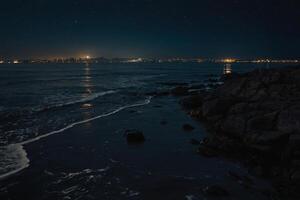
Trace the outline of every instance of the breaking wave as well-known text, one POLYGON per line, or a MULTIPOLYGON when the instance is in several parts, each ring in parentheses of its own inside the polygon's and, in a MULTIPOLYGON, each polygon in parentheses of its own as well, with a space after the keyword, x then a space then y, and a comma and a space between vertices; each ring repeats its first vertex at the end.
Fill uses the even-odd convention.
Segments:
POLYGON ((61 107, 68 106, 80 103, 88 102, 98 98, 102 96, 104 96, 110 94, 116 93, 118 91, 110 90, 108 91, 96 93, 90 95, 77 100, 69 101, 70 102, 60 103, 44 107, 42 107, 34 108, 33 111, 39 112, 61 107))
POLYGON ((50 132, 28 140, 18 143, 0 147, 0 158, 4 157, 0 161, 0 180, 8 177, 28 167, 29 165, 30 160, 27 158, 27 154, 23 147, 23 146, 39 140, 55 134, 61 133, 78 125, 79 125, 102 118, 107 117, 111 115, 113 115, 125 109, 146 105, 150 103, 152 97, 148 97, 147 99, 142 102, 140 102, 133 104, 123 106, 118 108, 114 110, 97 116, 84 120, 72 123, 58 130, 50 132))

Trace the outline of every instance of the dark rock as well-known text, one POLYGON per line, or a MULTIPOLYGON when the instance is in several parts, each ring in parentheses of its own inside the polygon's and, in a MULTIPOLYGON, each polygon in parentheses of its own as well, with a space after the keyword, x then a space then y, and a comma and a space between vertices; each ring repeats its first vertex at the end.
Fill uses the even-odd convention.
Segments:
POLYGON ((281 112, 278 117, 278 130, 284 132, 290 133, 295 132, 300 132, 300 107, 298 107, 294 106, 281 112))
POLYGON ((247 129, 251 131, 260 130, 274 130, 275 126, 276 126, 277 112, 272 112, 274 113, 263 114, 265 115, 259 115, 252 118, 248 120, 247 125, 247 129))
POLYGON ((229 111, 229 114, 233 115, 238 114, 243 114, 245 111, 246 113, 249 107, 249 104, 244 102, 241 103, 238 103, 232 106, 231 107, 229 111))
POLYGON ((203 116, 207 117, 213 115, 225 114, 230 108, 233 105, 237 102, 237 100, 232 98, 225 98, 221 97, 223 98, 216 98, 212 100, 205 101, 202 106, 203 116))
POLYGON ((264 155, 271 153, 272 148, 271 147, 270 145, 264 144, 255 144, 253 145, 249 145, 249 149, 250 148, 256 152, 259 153, 264 153, 264 155))
POLYGON ((192 145, 200 145, 200 141, 199 141, 195 139, 191 139, 190 142, 192 145))
POLYGON ((291 176, 291 180, 295 182, 299 182, 300 180, 300 170, 293 172, 291 176))
POLYGON ((201 107, 203 102, 203 96, 201 95, 193 95, 182 99, 180 102, 183 107, 187 109, 195 109, 201 107))
POLYGON ((195 128, 191 125, 189 124, 185 124, 182 126, 183 130, 188 131, 193 131, 195 128))
POLYGON ((216 157, 217 155, 217 154, 216 150, 213 149, 209 147, 202 145, 197 149, 197 153, 198 153, 203 156, 206 157, 210 158, 212 157, 216 157))
POLYGON ((297 159, 299 160, 294 159, 296 160, 292 160, 291 165, 292 167, 299 168, 300 170, 300 158, 297 159))
MULTIPOLYGON (((283 194, 288 196, 290 191, 294 191, 300 197, 300 190, 294 190, 295 186, 300 186, 300 91, 300 66, 297 67, 287 67, 280 69, 260 69, 240 75, 228 76, 223 79, 224 83, 215 89, 210 91, 203 95, 184 98, 181 103, 191 116, 204 122, 207 129, 211 134, 208 141, 202 143, 198 150, 199 153, 205 156, 212 157, 220 154, 234 158, 240 159, 246 164, 251 167, 255 174, 270 178, 279 190, 277 191, 288 191, 283 194)), ((240 181, 246 182, 242 177, 236 178, 240 181)))
POLYGON ((258 166, 260 165, 252 167, 249 171, 250 173, 256 176, 263 177, 264 175, 264 171, 262 167, 263 166, 258 166))
POLYGON ((237 136, 243 135, 246 127, 246 121, 245 116, 241 115, 228 115, 223 121, 221 129, 224 132, 229 132, 234 135, 237 136))
POLYGON ((167 123, 167 121, 163 120, 159 123, 162 125, 166 125, 167 123))
POLYGON ((293 153, 294 156, 298 158, 300 158, 300 150, 295 150, 293 153))
MULTIPOLYGON (((288 134, 284 133, 285 132, 275 131, 262 131, 260 135, 255 138, 255 142, 258 144, 268 144, 270 145, 275 143, 276 142, 282 140, 280 141, 284 142, 287 140, 284 138, 288 138, 288 134)), ((281 144, 284 145, 284 144, 285 143, 281 144)))
POLYGON ((209 138, 205 137, 206 138, 201 139, 200 144, 205 145, 207 145, 209 142, 209 138))
POLYGON ((226 190, 222 187, 218 185, 210 185, 212 186, 208 186, 203 189, 203 192, 207 195, 211 196, 222 197, 229 196, 229 194, 227 190, 226 190))
POLYGON ((145 138, 142 131, 136 130, 126 130, 125 133, 126 138, 128 143, 143 143, 145 140, 145 138))
POLYGON ((175 96, 184 96, 189 94, 189 88, 184 86, 178 86, 176 87, 171 90, 171 94, 175 96))
POLYGON ((230 177, 231 177, 236 180, 238 181, 242 179, 241 176, 240 176, 236 173, 232 171, 228 171, 227 175, 230 177))
POLYGON ((232 171, 228 171, 227 175, 230 177, 231 177, 240 184, 247 185, 248 185, 248 186, 253 184, 253 180, 250 177, 246 176, 241 176, 238 174, 232 171))
POLYGON ((300 149, 300 134, 294 134, 290 136, 289 139, 289 146, 290 146, 296 149, 300 149))

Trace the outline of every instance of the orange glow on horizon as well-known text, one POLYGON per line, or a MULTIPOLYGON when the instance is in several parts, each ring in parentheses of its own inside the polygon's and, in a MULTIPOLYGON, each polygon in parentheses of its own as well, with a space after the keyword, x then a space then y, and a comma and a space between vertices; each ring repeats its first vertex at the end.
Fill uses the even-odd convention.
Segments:
POLYGON ((231 58, 227 58, 222 61, 226 63, 231 63, 236 62, 236 60, 231 58))

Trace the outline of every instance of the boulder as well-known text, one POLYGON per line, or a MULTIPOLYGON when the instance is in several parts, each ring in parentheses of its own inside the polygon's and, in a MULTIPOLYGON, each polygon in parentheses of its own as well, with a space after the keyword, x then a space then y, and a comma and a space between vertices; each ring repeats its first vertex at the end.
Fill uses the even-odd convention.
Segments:
POLYGON ((134 130, 126 130, 125 133, 126 138, 128 143, 142 143, 146 140, 145 139, 143 132, 138 130, 132 129, 134 130))
POLYGON ((197 149, 197 153, 198 153, 203 156, 206 157, 210 158, 212 157, 216 157, 217 155, 217 151, 212 148, 208 147, 204 145, 202 145, 197 149))
POLYGON ((194 118, 196 118, 200 120, 201 119, 203 119, 202 110, 201 108, 197 108, 199 109, 194 109, 189 112, 189 115, 194 118))
POLYGON ((166 125, 167 123, 167 121, 163 120, 159 123, 162 125, 166 125))
POLYGON ((195 139, 191 139, 190 142, 192 145, 200 145, 200 141, 199 141, 195 139))
POLYGON ((203 96, 201 95, 193 95, 182 99, 180 102, 180 103, 184 108, 189 109, 195 109, 201 107, 203 102, 203 96))
POLYGON ((193 131, 195 128, 191 125, 189 124, 185 124, 182 126, 183 130, 188 131, 193 131))

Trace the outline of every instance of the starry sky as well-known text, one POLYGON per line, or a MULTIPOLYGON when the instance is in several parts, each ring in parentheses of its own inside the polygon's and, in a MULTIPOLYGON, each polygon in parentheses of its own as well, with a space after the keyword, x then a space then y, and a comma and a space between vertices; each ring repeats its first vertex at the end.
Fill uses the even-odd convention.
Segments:
POLYGON ((173 56, 192 57, 204 57, 219 58, 223 57, 246 58, 268 57, 273 58, 300 58, 300 0, 294 0, 2 0, 0 8, 0 57, 21 58, 43 58, 62 57, 90 55, 94 57, 169 57, 173 56))

